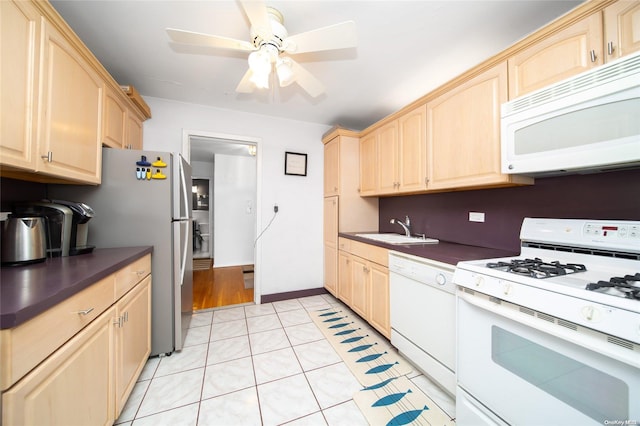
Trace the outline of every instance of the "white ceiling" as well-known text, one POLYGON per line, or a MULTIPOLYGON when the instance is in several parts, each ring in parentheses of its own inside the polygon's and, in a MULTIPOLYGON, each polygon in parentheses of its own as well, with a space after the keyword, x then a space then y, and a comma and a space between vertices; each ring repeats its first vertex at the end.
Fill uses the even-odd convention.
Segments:
POLYGON ((326 86, 326 94, 312 99, 297 85, 251 94, 237 94, 234 89, 247 69, 247 53, 208 48, 194 48, 170 44, 165 28, 170 27, 249 40, 249 24, 240 3, 230 0, 171 1, 111 0, 51 0, 52 4, 120 84, 133 84, 142 95, 323 124, 360 130, 394 112, 578 5, 581 1, 560 0, 448 1, 326 1, 322 0, 266 1, 284 14, 284 24, 290 35, 349 20, 355 20, 359 47, 311 54, 298 55, 294 58, 326 86))

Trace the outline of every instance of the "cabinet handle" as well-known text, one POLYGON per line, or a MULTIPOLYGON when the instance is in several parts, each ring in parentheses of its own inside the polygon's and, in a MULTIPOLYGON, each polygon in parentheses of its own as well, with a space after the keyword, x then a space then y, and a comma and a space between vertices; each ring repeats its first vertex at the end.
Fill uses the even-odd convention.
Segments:
POLYGON ((612 55, 615 49, 613 43, 614 42, 608 42, 607 45, 607 51, 608 55, 612 55))
POLYGON ((123 322, 123 317, 121 316, 119 316, 116 321, 115 321, 112 323, 118 327, 118 328, 122 328, 123 322))
POLYGON ((363 270, 366 274, 367 273, 369 272, 369 268, 368 268, 364 266, 363 265, 363 270))
POLYGON ((142 276, 144 275, 146 271, 144 270, 140 270, 135 272, 137 276, 142 276))
POLYGON ((75 312, 79 315, 87 315, 95 309, 93 308, 89 308, 87 309, 82 310, 75 312))
POLYGON ((52 151, 48 151, 46 155, 41 155, 42 160, 43 159, 47 162, 51 163, 52 161, 52 151))
POLYGON ((128 322, 128 311, 126 311, 123 316, 123 322, 128 322))
POLYGON ((597 56, 595 52, 595 50, 591 50, 590 52, 590 56, 591 62, 596 62, 597 56))

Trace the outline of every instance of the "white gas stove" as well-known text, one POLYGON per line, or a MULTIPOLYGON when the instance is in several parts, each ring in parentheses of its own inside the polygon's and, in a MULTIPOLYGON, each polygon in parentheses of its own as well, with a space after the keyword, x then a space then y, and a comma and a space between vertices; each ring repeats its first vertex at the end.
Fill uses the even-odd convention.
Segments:
POLYGON ((520 256, 458 263, 454 279, 455 284, 519 305, 539 311, 640 344, 640 222, 525 218, 521 230, 522 247, 520 256))
POLYGON ((640 322, 640 221, 553 219, 525 218, 520 233, 522 244, 520 256, 458 263, 453 280, 457 286, 457 424, 559 424, 604 424, 615 421, 640 422, 640 322), (519 397, 505 399, 505 394, 519 397))

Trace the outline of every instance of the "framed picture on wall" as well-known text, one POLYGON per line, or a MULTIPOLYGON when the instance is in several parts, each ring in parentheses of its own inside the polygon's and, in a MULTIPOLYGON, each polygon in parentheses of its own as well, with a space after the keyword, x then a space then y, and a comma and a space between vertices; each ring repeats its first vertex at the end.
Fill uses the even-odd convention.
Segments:
POLYGON ((307 176, 307 154, 290 152, 285 152, 285 175, 307 176))

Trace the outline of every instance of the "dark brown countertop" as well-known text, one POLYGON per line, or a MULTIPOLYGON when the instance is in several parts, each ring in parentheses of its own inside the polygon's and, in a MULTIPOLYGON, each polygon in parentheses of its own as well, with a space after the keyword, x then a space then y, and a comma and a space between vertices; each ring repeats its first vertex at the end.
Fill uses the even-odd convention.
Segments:
POLYGON ((94 249, 93 253, 74 256, 48 259, 44 262, 25 266, 8 266, 0 268, 0 329, 6 329, 16 327, 82 290, 97 282, 147 254, 152 252, 153 246, 135 247, 94 249))
POLYGON ((501 257, 517 256, 520 252, 515 252, 504 250, 475 246, 467 245, 444 241, 435 244, 413 245, 407 245, 389 244, 369 239, 355 236, 356 233, 339 233, 339 236, 346 238, 392 250, 417 256, 455 265, 460 261, 487 259, 501 257))

